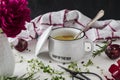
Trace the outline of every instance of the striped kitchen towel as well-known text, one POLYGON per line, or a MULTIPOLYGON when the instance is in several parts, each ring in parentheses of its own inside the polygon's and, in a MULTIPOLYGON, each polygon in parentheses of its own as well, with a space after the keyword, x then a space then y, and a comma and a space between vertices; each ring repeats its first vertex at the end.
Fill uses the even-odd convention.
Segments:
MULTIPOLYGON (((63 10, 55 12, 50 12, 39 16, 32 20, 30 21, 32 22, 26 23, 25 27, 26 25, 26 30, 22 30, 20 34, 17 35, 14 39, 14 41, 12 38, 12 42, 18 40, 16 39, 20 38, 24 39, 28 41, 34 39, 36 39, 36 36, 40 36, 48 27, 52 25, 54 27, 52 28, 63 27, 75 27, 80 29, 84 29, 85 27, 91 19, 77 10, 63 10)), ((86 38, 87 38, 93 41, 97 41, 109 39, 119 39, 120 37, 120 21, 118 20, 111 19, 109 20, 99 21, 95 22, 92 26, 94 27, 90 29, 86 32, 86 38)), ((11 41, 11 39, 8 40, 11 41)))

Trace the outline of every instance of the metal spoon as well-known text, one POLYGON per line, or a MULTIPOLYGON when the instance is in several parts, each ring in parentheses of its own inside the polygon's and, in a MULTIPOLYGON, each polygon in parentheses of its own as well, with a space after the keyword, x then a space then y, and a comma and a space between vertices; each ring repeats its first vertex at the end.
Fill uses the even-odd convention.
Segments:
POLYGON ((83 30, 76 35, 75 35, 74 39, 77 39, 79 36, 79 34, 80 36, 82 32, 86 32, 91 26, 92 24, 96 22, 96 21, 102 17, 103 17, 104 13, 104 10, 100 10, 97 14, 86 26, 83 30))

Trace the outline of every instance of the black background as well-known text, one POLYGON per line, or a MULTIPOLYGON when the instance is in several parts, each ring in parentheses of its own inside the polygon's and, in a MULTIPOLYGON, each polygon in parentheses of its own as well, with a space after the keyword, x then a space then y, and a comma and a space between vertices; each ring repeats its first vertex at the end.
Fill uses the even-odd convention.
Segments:
POLYGON ((28 0, 29 4, 28 2, 28 6, 31 10, 31 17, 32 19, 36 17, 45 13, 53 11, 57 11, 65 9, 71 10, 75 10, 75 9, 80 11, 81 12, 85 15, 91 18, 93 18, 99 10, 103 9, 105 12, 105 14, 103 18, 101 18, 102 20, 109 19, 113 19, 120 20, 120 0, 28 0))

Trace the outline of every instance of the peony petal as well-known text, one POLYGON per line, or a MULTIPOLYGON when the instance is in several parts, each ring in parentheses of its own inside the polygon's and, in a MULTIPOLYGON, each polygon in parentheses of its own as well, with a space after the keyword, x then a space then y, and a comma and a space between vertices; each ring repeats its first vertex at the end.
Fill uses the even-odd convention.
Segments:
POLYGON ((113 74, 120 69, 119 68, 117 65, 113 64, 112 64, 109 69, 109 73, 110 72, 113 74))
POLYGON ((119 66, 120 69, 120 58, 117 62, 119 66))
POLYGON ((116 71, 113 75, 112 73, 112 77, 116 80, 120 80, 120 70, 116 71))

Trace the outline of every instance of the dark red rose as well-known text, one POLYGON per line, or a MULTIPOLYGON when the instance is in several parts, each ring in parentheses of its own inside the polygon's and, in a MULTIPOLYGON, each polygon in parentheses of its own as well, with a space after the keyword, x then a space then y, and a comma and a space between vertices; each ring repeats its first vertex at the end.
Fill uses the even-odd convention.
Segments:
POLYGON ((27 0, 0 0, 0 28, 2 28, 3 32, 9 37, 14 37, 22 31, 20 30, 24 30, 26 29, 25 26, 25 22, 28 21, 26 22, 30 21, 30 10, 27 6, 28 3, 27 0))

